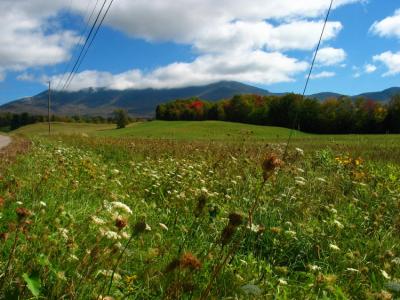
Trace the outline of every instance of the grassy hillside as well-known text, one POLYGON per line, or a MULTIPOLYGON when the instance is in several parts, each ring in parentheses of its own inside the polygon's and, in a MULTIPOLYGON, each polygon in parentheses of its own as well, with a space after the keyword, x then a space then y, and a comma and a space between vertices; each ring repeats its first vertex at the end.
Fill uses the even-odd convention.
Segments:
MULTIPOLYGON (((249 138, 262 139, 266 139, 287 137, 289 133, 289 129, 277 127, 259 126, 246 124, 217 121, 154 121, 149 122, 133 124, 125 129, 97 132, 98 135, 104 136, 148 138, 179 139, 208 139, 227 140, 249 138)), ((304 136, 304 133, 296 132, 295 136, 304 136)))
MULTIPOLYGON (((77 134, 86 133, 92 135, 116 137, 127 137, 144 138, 192 140, 199 139, 236 140, 234 139, 253 138, 257 139, 288 138, 289 130, 285 128, 261 126, 227 122, 215 121, 203 121, 199 122, 189 121, 154 121, 150 122, 136 123, 130 124, 126 129, 115 129, 115 125, 105 124, 90 124, 68 123, 52 123, 52 134, 77 134)), ((47 135, 48 129, 46 122, 21 127, 13 133, 24 134, 29 136, 38 135, 47 135)), ((295 132, 293 136, 306 136, 306 134, 299 132, 295 132)))
MULTIPOLYGON (((97 131, 108 130, 116 127, 115 125, 109 124, 98 124, 78 123, 74 123, 53 122, 51 125, 51 132, 53 135, 62 134, 68 135, 75 134, 80 134, 84 133, 88 134, 92 134, 97 131)), ((48 123, 37 123, 21 127, 16 130, 12 131, 12 134, 20 134, 28 136, 48 135, 48 123)))

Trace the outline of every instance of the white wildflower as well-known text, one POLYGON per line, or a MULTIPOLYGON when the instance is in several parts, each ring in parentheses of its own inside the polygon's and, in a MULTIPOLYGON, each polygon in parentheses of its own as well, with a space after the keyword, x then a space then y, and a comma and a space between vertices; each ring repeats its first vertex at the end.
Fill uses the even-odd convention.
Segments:
POLYGON ((117 169, 113 169, 112 171, 111 169, 111 173, 116 175, 120 173, 121 172, 117 169))
POLYGON ((304 155, 304 150, 300 148, 296 147, 295 150, 296 150, 298 154, 303 155, 304 155))
POLYGON ((329 244, 329 248, 335 251, 340 251, 340 249, 337 245, 333 244, 329 244))
POLYGON ((70 261, 79 261, 78 257, 75 255, 71 254, 68 259, 70 261))
POLYGON ((202 187, 201 190, 201 192, 208 194, 210 192, 204 187, 202 187))
POLYGON ((113 208, 120 209, 125 212, 129 214, 132 214, 132 210, 125 204, 121 202, 115 201, 110 203, 113 208))
POLYGON ((333 220, 335 221, 333 222, 339 229, 343 229, 344 227, 344 225, 337 220, 333 220))
POLYGON ((264 228, 262 226, 258 225, 252 223, 250 227, 250 225, 247 226, 248 229, 254 232, 258 233, 260 230, 260 229, 264 228))
POLYGON ((122 238, 126 239, 130 238, 130 236, 127 232, 123 231, 120 235, 122 238))
POLYGON ((305 169, 300 168, 297 168, 298 171, 302 173, 306 172, 303 170, 305 169))
POLYGON ((106 223, 104 220, 96 216, 92 216, 91 218, 93 222, 94 223, 98 225, 102 225, 106 223))
MULTIPOLYGON (((102 275, 106 277, 111 277, 113 273, 113 271, 111 270, 99 270, 96 275, 97 278, 100 275, 102 275)), ((122 279, 121 275, 115 272, 114 273, 114 279, 117 280, 117 281, 122 279)))
POLYGON ((321 270, 321 267, 320 267, 316 265, 309 265, 309 269, 312 271, 317 271, 321 270))
POLYGON ((345 269, 350 272, 356 273, 360 273, 360 271, 358 269, 350 268, 345 269))
POLYGON ((384 278, 390 280, 388 279, 392 279, 391 278, 385 270, 381 270, 381 273, 384 278))
POLYGON ((400 265, 400 257, 395 257, 397 258, 394 258, 391 262, 396 265, 400 265))
POLYGON ((317 177, 316 179, 321 182, 327 183, 325 182, 327 182, 326 179, 325 179, 321 177, 317 177))
POLYGON ((288 235, 293 237, 296 236, 296 232, 292 230, 288 230, 284 232, 287 234, 288 234, 288 235))
POLYGON ((62 236, 65 241, 67 241, 69 237, 68 236, 69 231, 67 229, 63 228, 58 228, 59 231, 61 236, 62 236))
POLYGON ((46 207, 47 205, 45 202, 41 201, 40 200, 40 204, 42 207, 46 207))
POLYGON ((21 201, 17 201, 16 204, 19 205, 23 205, 23 202, 21 201))
POLYGON ((306 182, 298 180, 296 180, 295 183, 302 186, 306 185, 306 182))
POLYGON ((120 239, 120 237, 118 233, 114 231, 109 230, 107 231, 101 230, 100 233, 107 238, 111 240, 116 240, 120 239))
POLYGON ((147 231, 151 231, 152 229, 151 228, 147 223, 145 229, 147 231))
POLYGON ((160 227, 165 230, 168 231, 168 227, 164 224, 163 223, 159 223, 160 227))
POLYGON ((286 280, 282 278, 280 278, 279 280, 278 278, 278 283, 281 285, 287 285, 288 284, 286 280))

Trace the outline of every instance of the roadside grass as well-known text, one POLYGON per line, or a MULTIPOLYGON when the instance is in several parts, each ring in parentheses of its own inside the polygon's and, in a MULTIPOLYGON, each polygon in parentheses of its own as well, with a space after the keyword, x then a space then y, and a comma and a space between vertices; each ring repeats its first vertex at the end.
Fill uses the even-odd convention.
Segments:
POLYGON ((126 132, 137 132, 128 137, 116 137, 113 130, 101 132, 101 137, 93 130, 86 136, 55 135, 50 137, 34 136, 31 151, 7 169, 0 182, 0 243, 0 291, 5 298, 18 295, 22 300, 34 296, 43 298, 96 299, 111 296, 117 299, 386 299, 399 296, 400 282, 400 157, 387 160, 398 153, 398 136, 320 136, 304 135, 294 138, 285 162, 278 170, 271 167, 271 153, 282 156, 287 136, 279 138, 254 139, 240 136, 236 128, 232 134, 237 137, 232 144, 223 132, 212 132, 205 122, 209 139, 200 132, 194 140, 185 124, 175 124, 174 134, 162 132, 161 123, 134 124, 126 132), (134 131, 144 125, 149 127, 134 131))
MULTIPOLYGON (((112 124, 104 124, 82 123, 71 123, 55 122, 51 122, 51 134, 55 135, 60 134, 66 135, 83 134, 90 134, 94 132, 104 130, 108 130, 116 126, 112 124)), ((11 132, 12 134, 17 135, 22 135, 30 137, 35 136, 48 135, 48 123, 37 123, 21 127, 11 132)))

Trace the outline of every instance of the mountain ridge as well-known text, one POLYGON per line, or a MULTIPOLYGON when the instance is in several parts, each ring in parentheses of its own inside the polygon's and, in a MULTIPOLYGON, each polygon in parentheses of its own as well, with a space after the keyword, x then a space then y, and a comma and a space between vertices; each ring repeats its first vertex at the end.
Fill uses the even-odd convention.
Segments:
MULTIPOLYGON (((131 115, 141 117, 150 117, 154 116, 155 108, 159 104, 181 98, 198 97, 205 100, 212 101, 230 98, 237 94, 280 95, 287 93, 274 93, 267 90, 242 83, 233 81, 221 81, 201 86, 192 86, 180 88, 158 89, 149 88, 143 89, 113 90, 102 88, 88 88, 74 92, 66 92, 52 91, 52 113, 62 115, 99 115, 108 116, 115 108, 125 108, 131 115)), ((18 99, 7 103, 0 106, 0 112, 10 112, 15 113, 28 112, 31 114, 47 114, 47 104, 48 92, 44 91, 34 96, 18 99)), ((387 101, 394 95, 400 93, 400 87, 392 87, 379 92, 371 92, 349 97, 355 98, 362 97, 383 102, 387 101)), ((328 92, 323 92, 307 96, 319 100, 323 100, 327 98, 346 96, 338 93, 328 92)))

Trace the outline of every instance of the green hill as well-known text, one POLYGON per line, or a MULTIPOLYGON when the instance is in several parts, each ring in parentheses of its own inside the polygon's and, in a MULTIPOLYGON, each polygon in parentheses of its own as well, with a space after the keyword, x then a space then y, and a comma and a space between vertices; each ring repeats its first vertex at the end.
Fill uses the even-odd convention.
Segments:
MULTIPOLYGON (((286 138, 289 133, 289 129, 277 127, 261 126, 246 124, 217 121, 153 121, 149 122, 134 123, 123 129, 115 129, 115 125, 103 124, 88 124, 66 123, 56 123, 52 124, 52 134, 80 134, 85 133, 91 135, 101 136, 122 137, 173 139, 205 139, 228 140, 235 140, 247 138, 252 139, 265 139, 286 138)), ((40 123, 22 127, 12 133, 30 135, 40 135, 47 134, 48 127, 46 123, 40 123)), ((294 136, 308 136, 306 134, 296 131, 294 136)))

